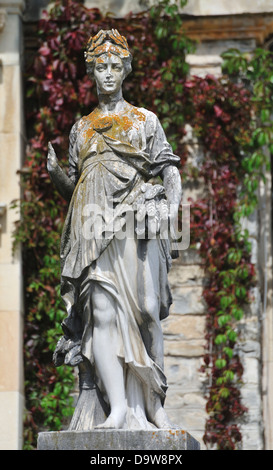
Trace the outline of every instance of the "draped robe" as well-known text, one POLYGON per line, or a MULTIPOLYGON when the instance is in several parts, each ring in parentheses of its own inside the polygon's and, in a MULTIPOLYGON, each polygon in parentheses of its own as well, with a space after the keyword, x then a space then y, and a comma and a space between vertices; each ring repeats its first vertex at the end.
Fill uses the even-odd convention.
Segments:
MULTIPOLYGON (((127 403, 128 407, 126 426, 130 428, 149 428, 145 410, 153 393, 159 395, 163 404, 168 384, 163 369, 163 336, 160 321, 167 317, 172 300, 167 275, 171 262, 169 239, 137 237, 134 223, 130 236, 121 236, 128 220, 134 221, 139 201, 145 205, 147 183, 152 177, 161 176, 166 166, 179 164, 179 157, 174 155, 156 115, 143 108, 138 108, 126 103, 122 114, 105 116, 97 107, 91 114, 80 119, 72 128, 70 135, 69 158, 69 177, 75 184, 63 231, 61 243, 61 293, 67 309, 67 316, 62 325, 66 338, 72 345, 64 363, 76 365, 85 359, 95 366, 92 348, 92 306, 91 295, 93 283, 97 283, 111 295, 116 313, 116 325, 119 337, 117 354, 123 361, 127 403)), ((166 200, 163 187, 156 186, 162 198, 166 200)), ((100 377, 96 375, 97 386, 104 392, 100 377)))

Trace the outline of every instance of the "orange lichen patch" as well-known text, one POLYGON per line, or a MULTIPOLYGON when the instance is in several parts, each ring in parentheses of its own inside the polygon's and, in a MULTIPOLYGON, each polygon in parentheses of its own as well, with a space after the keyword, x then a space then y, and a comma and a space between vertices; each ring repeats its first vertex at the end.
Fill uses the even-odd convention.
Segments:
POLYGON ((103 52, 103 56, 102 54, 101 56, 96 58, 96 63, 100 63, 104 64, 105 60, 105 56, 109 58, 111 58, 112 54, 116 54, 115 53, 112 49, 110 50, 109 48, 109 51, 107 51, 103 52))
POLYGON ((99 62, 100 56, 107 54, 109 56, 112 54, 116 55, 120 57, 129 57, 130 53, 129 51, 126 51, 122 49, 118 46, 107 42, 107 43, 104 44, 96 48, 94 53, 92 55, 89 53, 86 54, 86 60, 87 62, 91 62, 95 60, 95 58, 97 62, 99 62))
POLYGON ((184 430, 177 429, 179 430, 169 430, 169 434, 172 436, 177 436, 177 437, 181 434, 183 434, 184 436, 185 432, 184 430))
POLYGON ((144 113, 143 113, 136 107, 129 105, 133 108, 133 112, 134 116, 136 116, 139 121, 145 121, 146 118, 144 113))
POLYGON ((89 39, 87 46, 86 54, 86 58, 87 62, 93 62, 94 58, 106 52, 111 52, 120 56, 121 57, 129 57, 130 53, 127 41, 125 37, 120 35, 118 31, 114 29, 110 30, 101 30, 94 37, 89 39))
POLYGON ((126 135, 131 128, 133 127, 137 129, 140 127, 141 122, 145 122, 145 115, 135 107, 128 104, 126 111, 122 114, 103 115, 101 111, 97 108, 89 115, 84 118, 84 127, 86 127, 83 132, 86 144, 93 137, 96 132, 101 133, 107 133, 108 136, 114 138, 119 139, 121 134, 126 135))

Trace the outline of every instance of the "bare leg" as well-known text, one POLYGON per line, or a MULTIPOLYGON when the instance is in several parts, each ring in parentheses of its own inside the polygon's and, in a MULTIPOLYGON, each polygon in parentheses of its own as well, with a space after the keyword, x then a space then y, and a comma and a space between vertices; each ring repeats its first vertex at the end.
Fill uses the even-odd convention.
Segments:
POLYGON ((93 338, 93 350, 96 367, 99 375, 104 385, 109 401, 111 409, 110 415, 105 422, 97 426, 97 428, 121 428, 124 424, 126 413, 126 406, 123 365, 117 354, 117 337, 116 314, 114 302, 110 294, 97 283, 92 294, 93 314, 94 321, 93 338))
MULTIPOLYGON (((155 273, 159 272, 158 242, 155 240, 148 240, 147 249, 144 277, 146 282, 143 286, 143 296, 139 299, 141 310, 142 321, 139 322, 142 335, 148 353, 153 360, 163 371, 164 369, 164 350, 163 335, 160 317, 160 295, 158 283, 155 277, 155 273)), ((160 397, 156 392, 151 391, 151 396, 147 398, 147 411, 149 419, 156 427, 163 429, 170 429, 177 428, 170 421, 162 405, 160 397)), ((140 286, 144 283, 140 279, 140 286)))

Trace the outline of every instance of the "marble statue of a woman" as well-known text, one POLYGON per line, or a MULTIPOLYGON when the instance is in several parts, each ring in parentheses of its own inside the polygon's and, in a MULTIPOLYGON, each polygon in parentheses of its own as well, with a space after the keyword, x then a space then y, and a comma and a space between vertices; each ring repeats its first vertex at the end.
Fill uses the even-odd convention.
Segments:
POLYGON ((101 31, 94 37, 90 38, 85 55, 87 70, 96 83, 99 104, 89 115, 83 117, 73 125, 70 135, 68 176, 60 167, 54 150, 50 142, 47 162, 48 170, 59 191, 70 202, 61 240, 61 294, 67 309, 67 316, 63 323, 64 336, 59 340, 54 355, 56 365, 65 364, 79 367, 79 398, 69 429, 86 430, 95 428, 138 429, 172 428, 163 406, 167 387, 166 378, 163 371, 163 339, 161 320, 168 316, 171 298, 167 275, 172 259, 171 238, 160 236, 160 225, 167 210, 173 209, 173 215, 177 213, 181 198, 181 178, 178 170, 179 158, 174 155, 156 115, 146 109, 133 106, 123 99, 122 83, 131 70, 131 56, 126 39, 115 30, 101 31), (156 236, 149 236, 149 220, 157 223, 157 228, 151 232, 156 236), (150 179, 160 176, 163 184, 151 184, 150 179), (130 236, 124 235, 126 226, 130 226, 134 227, 130 236))

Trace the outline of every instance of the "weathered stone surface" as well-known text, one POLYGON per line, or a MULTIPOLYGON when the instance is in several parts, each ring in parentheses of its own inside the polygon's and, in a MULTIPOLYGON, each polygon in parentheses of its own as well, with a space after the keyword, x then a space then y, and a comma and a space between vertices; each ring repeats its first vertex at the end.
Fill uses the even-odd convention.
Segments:
MULTIPOLYGON (((209 2, 206 0, 190 0, 188 4, 181 9, 182 12, 190 15, 207 16, 225 15, 246 13, 258 13, 266 11, 269 12, 273 11, 273 7, 271 2, 267 0, 261 0, 253 2, 249 2, 249 0, 220 0, 210 0, 209 2)), ((146 8, 154 3, 154 0, 139 1, 125 0, 100 0, 100 8, 104 11, 109 11, 120 17, 130 12, 130 11, 137 12, 146 8)), ((94 0, 86 0, 86 5, 89 7, 97 7, 98 3, 94 0)))
POLYGON ((195 339, 203 339, 205 332, 205 315, 171 315, 162 323, 163 331, 165 335, 175 335, 179 336, 179 339, 186 339, 190 340, 195 339))
POLYGON ((165 355, 184 356, 201 356, 204 352, 205 341, 204 337, 205 333, 205 315, 170 315, 162 324, 164 336, 164 345, 165 355))
POLYGON ((170 356, 166 356, 164 362, 164 368, 166 375, 168 379, 169 389, 167 395, 167 397, 172 387, 181 387, 185 391, 200 391, 200 386, 201 374, 199 371, 202 361, 202 359, 198 357, 192 357, 170 356))
POLYGON ((209 2, 206 0, 191 0, 183 9, 182 11, 189 14, 206 16, 207 15, 230 15, 231 11, 233 14, 250 13, 258 13, 268 11, 268 12, 273 11, 273 7, 272 3, 267 0, 259 0, 254 2, 250 2, 247 0, 220 0, 210 0, 209 2))
MULTIPOLYGON (((248 9, 244 14, 243 10, 238 16, 234 10, 232 14, 206 17, 207 16, 191 17, 187 18, 184 23, 184 27, 187 35, 192 39, 202 41, 215 41, 224 40, 228 43, 232 39, 238 39, 238 47, 240 47, 239 41, 249 39, 255 38, 256 44, 262 45, 272 32, 273 26, 272 18, 273 19, 272 12, 267 14, 259 15, 259 18, 257 22, 257 16, 249 14, 250 10, 248 9)), ((223 2, 218 2, 216 3, 220 4, 223 2)), ((209 56, 209 51, 206 52, 209 56)))
POLYGON ((168 276, 170 282, 172 287, 177 286, 202 286, 204 282, 204 271, 200 265, 189 265, 173 264, 173 265, 168 276))
POLYGON ((251 237, 257 238, 259 235, 258 215, 257 210, 256 209, 250 216, 243 218, 242 219, 241 224, 242 230, 248 230, 249 234, 250 238, 251 237))
POLYGON ((259 380, 259 370, 260 366, 259 359, 258 359, 251 357, 244 357, 243 361, 244 373, 244 377, 247 378, 247 383, 258 384, 259 380))
POLYGON ((0 9, 0 32, 4 29, 6 21, 6 11, 4 9, 0 9))
MULTIPOLYGON (((0 369, 1 373, 0 392, 23 392, 23 385, 22 381, 23 377, 22 368, 22 356, 21 349, 22 341, 20 333, 22 326, 22 317, 18 311, 10 311, 12 310, 4 311, 0 310, 0 322, 1 326, 0 331, 0 369)), ((0 428, 0 434, 1 432, 1 426, 0 428)))
MULTIPOLYGON (((176 262, 184 265, 201 265, 203 261, 199 254, 197 250, 192 248, 189 248, 189 249, 181 251, 180 250, 179 257, 180 258, 176 262)), ((173 266, 177 263, 173 262, 173 266)))
POLYGON ((162 203, 167 216, 171 204, 177 213, 182 196, 181 177, 178 169, 179 157, 173 154, 162 127, 153 113, 143 108, 138 109, 125 101, 122 94, 122 83, 131 70, 132 57, 126 39, 116 30, 102 30, 88 41, 85 53, 87 74, 96 82, 99 105, 90 114, 87 120, 83 116, 72 128, 69 138, 69 174, 62 169, 52 144, 48 143, 47 169, 57 190, 70 204, 61 239, 61 294, 67 309, 67 316, 62 323, 64 335, 57 343, 53 356, 54 364, 58 367, 62 365, 79 366, 80 397, 77 403, 70 429, 82 431, 95 428, 112 429, 150 429, 150 422, 163 429, 170 425, 162 407, 162 401, 165 396, 166 378, 159 369, 163 358, 163 340, 158 320, 162 311, 166 317, 169 307, 169 298, 167 248, 163 257, 159 236, 153 240, 149 240, 168 220, 163 214, 162 203), (92 406, 94 389, 102 391, 110 405, 104 420, 94 421, 97 408, 92 406), (154 165, 162 177, 162 185, 146 182, 146 171, 156 174, 154 165), (83 225, 82 213, 89 217, 83 225), (157 160, 153 156, 161 154, 162 158, 157 160), (152 146, 148 146, 152 134, 153 140, 152 146), (83 152, 85 164, 81 163, 83 152))
MULTIPOLYGON (((21 307, 21 300, 20 296, 14 294, 14 280, 18 280, 18 284, 20 282, 21 270, 20 265, 17 263, 12 264, 8 263, 0 263, 0 286, 1 312, 10 312, 20 311, 21 307)), ((4 332, 5 331, 4 327, 2 328, 4 332)))
POLYGON ((171 307, 170 312, 173 314, 184 314, 205 313, 206 306, 202 296, 203 288, 201 287, 195 287, 189 286, 191 287, 176 287, 172 288, 173 304, 171 307))
POLYGON ((18 416, 23 415, 24 411, 24 400, 25 400, 23 392, 17 391, 5 390, 1 390, 0 395, 0 414, 1 418, 0 423, 0 451, 11 450, 18 450, 22 448, 23 442, 23 426, 22 421, 18 420, 18 416))
POLYGON ((241 431, 243 435, 243 450, 264 450, 264 447, 262 433, 259 427, 260 426, 248 424, 242 424, 241 427, 241 431))
POLYGON ((188 430, 188 432, 196 438, 197 432, 204 434, 205 425, 207 417, 207 415, 204 408, 198 407, 200 408, 194 408, 190 406, 180 409, 174 409, 176 408, 168 409, 167 410, 170 420, 174 422, 174 420, 179 423, 179 425, 188 430))
POLYGON ((260 359, 261 349, 259 342, 257 341, 247 340, 243 342, 242 343, 240 346, 241 352, 242 350, 248 360, 249 357, 260 359))
POLYGON ((208 73, 217 76, 221 76, 222 72, 221 67, 222 63, 222 59, 218 56, 204 55, 200 56, 193 54, 187 54, 186 60, 190 67, 190 71, 191 75, 196 75, 205 77, 208 73))
MULTIPOLYGON (((165 404, 166 409, 181 409, 185 410, 185 406, 192 409, 201 409, 205 410, 206 400, 204 396, 197 392, 189 391, 191 390, 183 391, 185 387, 181 387, 173 387, 168 390, 166 399, 165 404)), ((182 426, 182 422, 177 425, 182 426)))
POLYGON ((73 431, 43 432, 38 435, 38 450, 199 450, 200 446, 197 440, 192 437, 189 433, 183 430, 167 430, 155 429, 155 431, 135 430, 103 430, 81 431, 73 431))
POLYGON ((181 340, 174 339, 168 340, 167 338, 164 342, 165 355, 179 356, 190 357, 201 357, 204 353, 205 339, 181 340))

